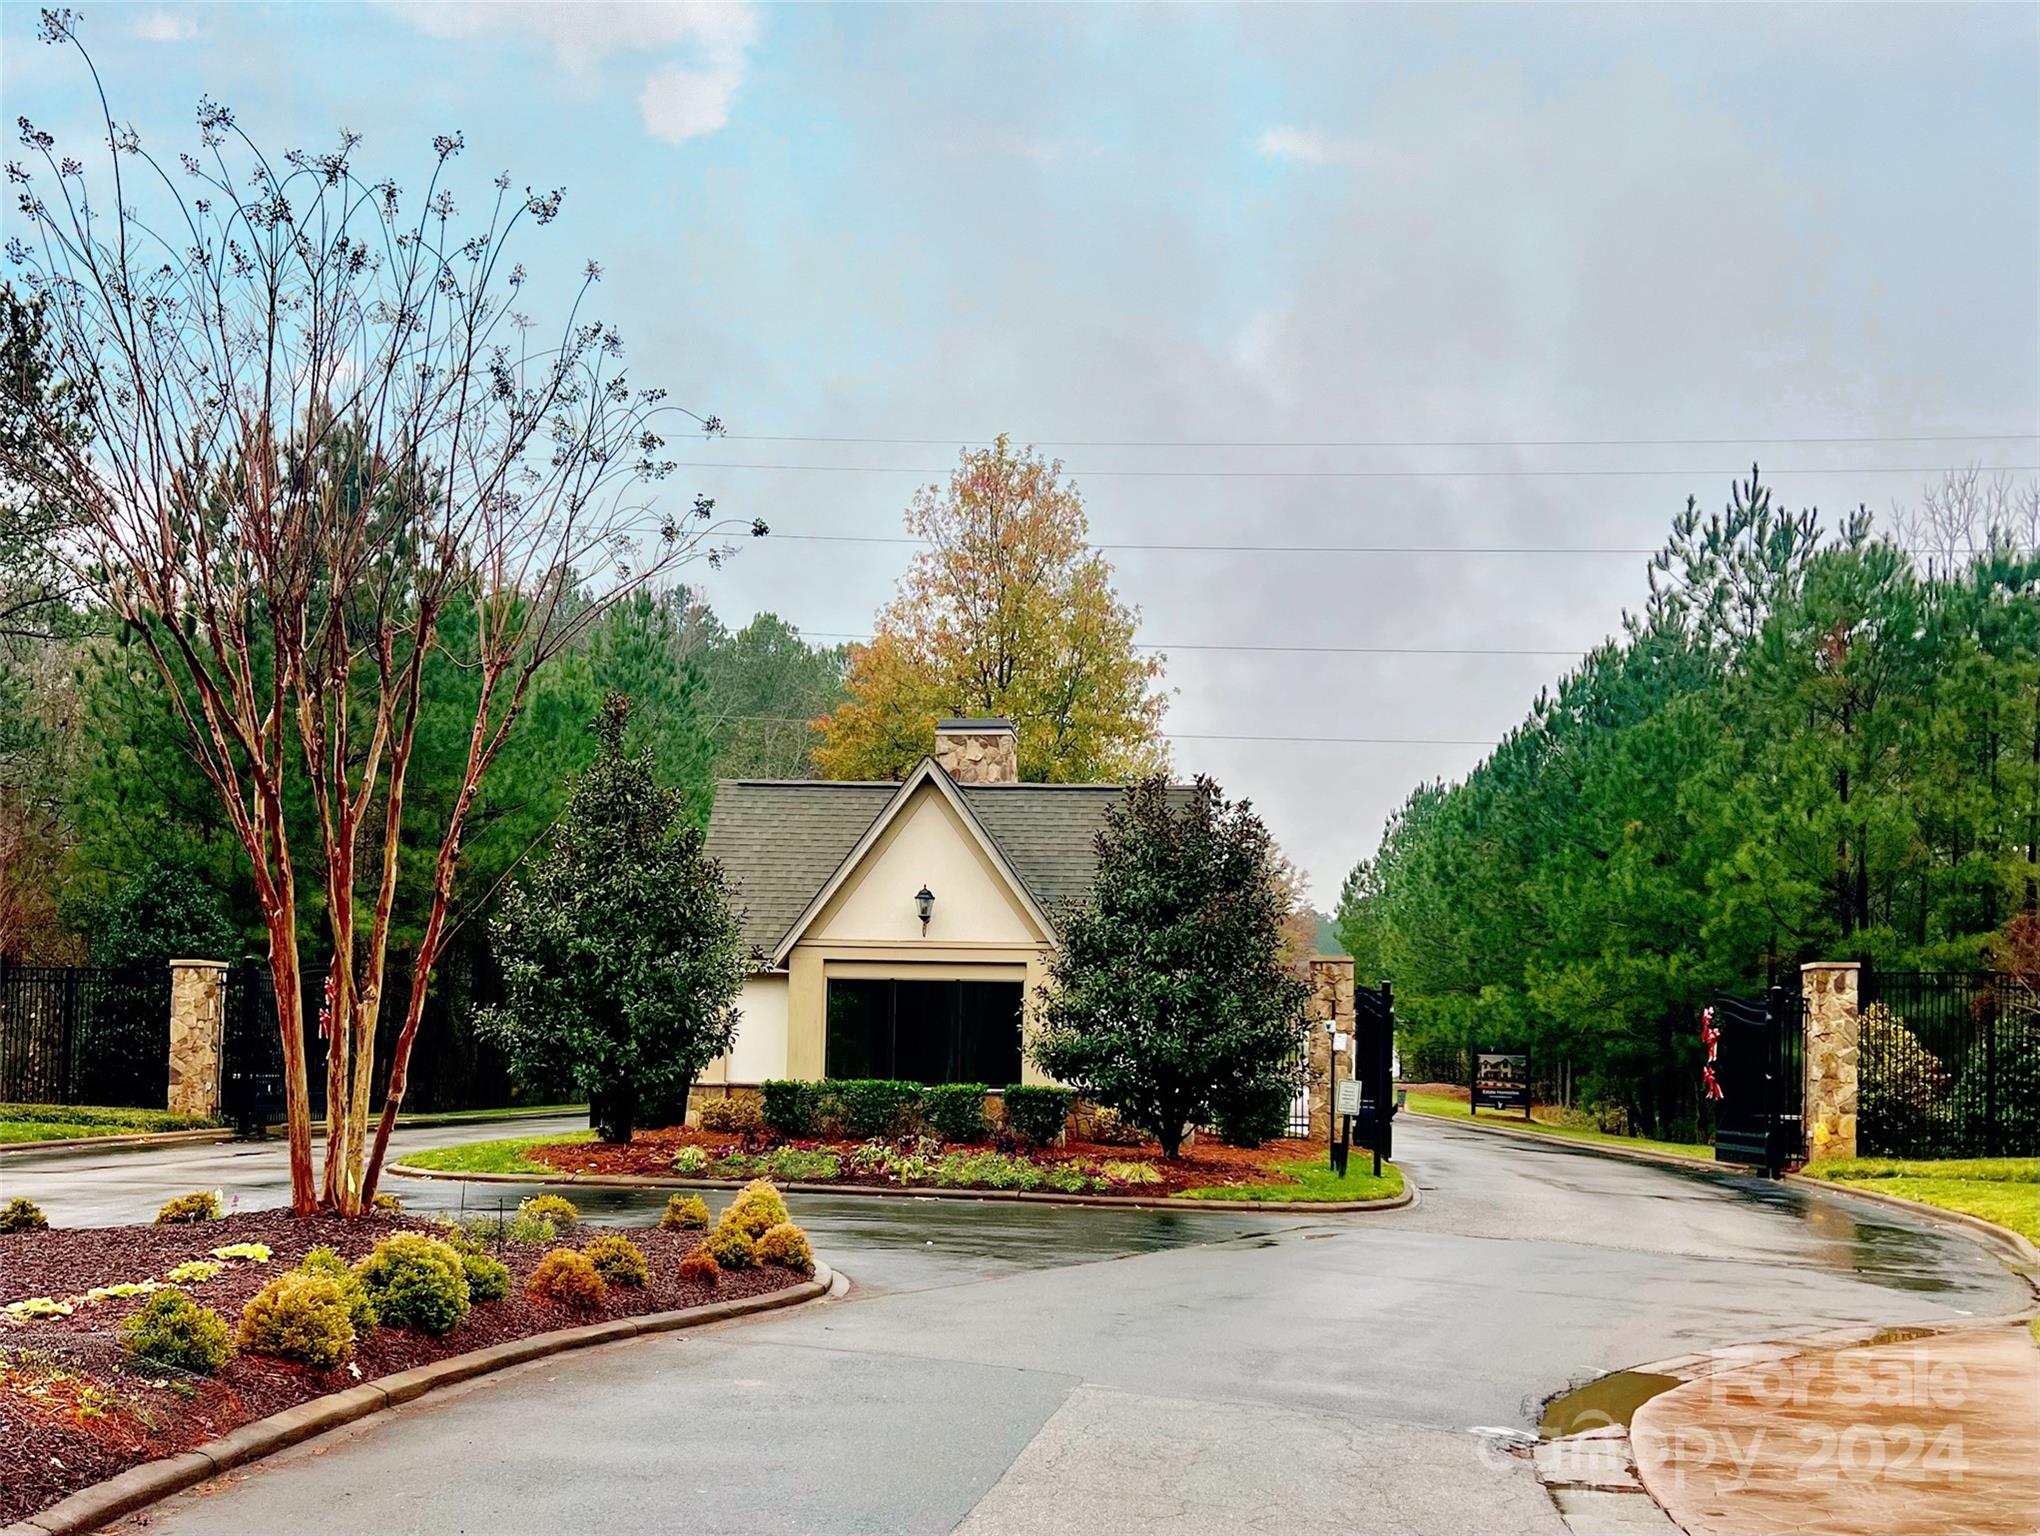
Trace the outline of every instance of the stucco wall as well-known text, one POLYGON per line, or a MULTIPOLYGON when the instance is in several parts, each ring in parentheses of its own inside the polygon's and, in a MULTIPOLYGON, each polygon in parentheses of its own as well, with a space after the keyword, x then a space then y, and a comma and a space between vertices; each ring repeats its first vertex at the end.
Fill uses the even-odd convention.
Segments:
POLYGON ((1036 927, 940 792, 926 786, 917 793, 803 937, 805 943, 925 942, 914 897, 924 885, 936 896, 925 941, 932 944, 1033 944, 1040 940, 1036 927))
POLYGON ((755 976, 746 981, 739 1001, 743 1016, 736 1043, 725 1061, 727 1082, 754 1083, 787 1076, 787 977, 777 974, 755 976))

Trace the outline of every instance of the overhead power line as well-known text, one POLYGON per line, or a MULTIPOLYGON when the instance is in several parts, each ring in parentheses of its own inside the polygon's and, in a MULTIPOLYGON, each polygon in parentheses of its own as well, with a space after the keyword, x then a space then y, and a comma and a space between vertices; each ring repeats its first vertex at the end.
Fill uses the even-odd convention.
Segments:
MULTIPOLYGON (((1336 646, 1209 643, 1156 643, 1136 643, 1134 649, 1162 652, 1227 652, 1250 653, 1408 656, 1576 658, 1585 654, 1586 648, 1558 649, 1479 647, 1336 646)), ((804 637, 865 643, 872 637, 864 633, 824 631, 795 626, 804 637)))
MULTIPOLYGON (((1446 546, 1137 542, 1099 542, 1088 546, 1100 551, 1405 555, 1509 555, 1646 557, 1656 551, 1644 548, 1531 546, 1446 546)), ((784 532, 774 527, 767 540, 931 546, 932 541, 905 535, 861 535, 784 532)))
MULTIPOLYGON (((1695 479, 1746 474, 1748 466, 1705 468, 1530 468, 1526 467, 1455 469, 1104 469, 1067 466, 1065 472, 1074 477, 1114 478, 1221 479, 1287 478, 1372 479, 1651 478, 1695 479)), ((923 468, 899 466, 698 461, 682 461, 675 465, 690 469, 903 475, 934 477, 950 474, 954 466, 923 468)), ((2040 465, 1973 465, 1965 466, 1820 466, 1764 469, 1765 478, 1792 475, 1936 475, 1978 469, 1994 473, 2040 473, 2040 465)))
MULTIPOLYGON (((1451 449, 1716 446, 1879 445, 1967 442, 2004 442, 2040 440, 2040 433, 1957 433, 1898 435, 1819 435, 1764 437, 1577 438, 1573 439, 1502 438, 1480 439, 1170 440, 1040 439, 1010 433, 1014 440, 1051 448, 1230 449, 1451 449)), ((723 433, 721 441, 838 445, 953 446, 991 442, 990 436, 929 437, 723 433)))
MULTIPOLYGON (((1355 736, 1272 735, 1162 731, 1157 733, 1173 740, 1185 740, 1333 745, 1491 747, 1496 744, 1492 739, 1454 738, 1398 738, 1355 736)), ((811 721, 800 717, 740 716, 740 720, 756 723, 811 725, 811 721)))

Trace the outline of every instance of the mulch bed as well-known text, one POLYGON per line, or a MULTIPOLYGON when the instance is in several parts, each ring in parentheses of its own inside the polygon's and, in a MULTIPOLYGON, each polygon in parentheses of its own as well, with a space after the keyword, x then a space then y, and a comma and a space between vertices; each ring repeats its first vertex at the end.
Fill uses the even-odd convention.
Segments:
MULTIPOLYGON (((1278 1166, 1322 1157, 1324 1145, 1314 1140, 1277 1140, 1252 1149, 1231 1146, 1202 1136, 1176 1160, 1165 1160, 1153 1144, 1128 1146, 1072 1140, 1038 1155, 1038 1161, 1095 1167, 1107 1162, 1138 1162, 1153 1168, 1162 1181, 1131 1186, 1114 1193, 1154 1198, 1214 1186, 1255 1186, 1291 1182, 1278 1166)), ((673 1176, 672 1157, 683 1146, 700 1146, 712 1157, 745 1147, 741 1136, 690 1129, 639 1130, 628 1144, 570 1143, 538 1146, 523 1154, 531 1160, 560 1171, 596 1175, 673 1176)), ((847 1157, 858 1141, 803 1139, 788 1143, 803 1149, 832 1151, 846 1161, 845 1173, 831 1182, 875 1187, 899 1187, 882 1177, 859 1177, 848 1172, 847 1157)), ((944 1150, 983 1150, 962 1144, 944 1150)))
MULTIPOLYGON (((513 1274, 510 1293, 502 1301, 477 1303, 462 1322, 441 1339, 402 1328, 380 1327, 358 1346, 353 1364, 318 1372, 267 1357, 238 1355, 215 1377, 175 1381, 124 1366, 116 1326, 146 1298, 114 1298, 78 1304, 70 1317, 20 1322, 0 1319, 0 1526, 139 1463, 188 1450, 248 1422, 318 1396, 461 1353, 555 1329, 761 1294, 795 1284, 803 1277, 779 1267, 729 1272, 715 1289, 679 1281, 676 1264, 702 1234, 633 1227, 582 1227, 559 1241, 578 1245, 598 1231, 624 1233, 647 1254, 652 1279, 643 1288, 610 1287, 604 1305, 586 1312, 527 1296, 523 1284, 545 1249, 507 1245, 499 1255, 513 1274)), ((0 1234, 0 1303, 41 1296, 65 1299, 103 1285, 162 1277, 171 1267, 230 1243, 259 1242, 273 1250, 269 1263, 231 1262, 211 1281, 184 1287, 187 1294, 235 1322, 245 1302, 264 1284, 322 1242, 354 1260, 390 1232, 429 1229, 418 1217, 381 1214, 354 1221, 275 1210, 234 1214, 212 1223, 0 1234)))

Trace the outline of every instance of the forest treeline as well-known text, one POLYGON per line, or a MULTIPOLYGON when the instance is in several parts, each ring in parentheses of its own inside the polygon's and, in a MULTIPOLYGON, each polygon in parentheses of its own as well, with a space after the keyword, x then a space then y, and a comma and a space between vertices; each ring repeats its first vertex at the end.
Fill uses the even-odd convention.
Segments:
POLYGON ((1545 1090, 1654 1134, 1701 1131, 1698 1013, 1717 991, 1798 985, 1798 964, 1809 959, 1853 959, 1892 969, 1974 969, 2002 962, 2008 945, 2030 943, 2040 858, 2040 492, 1973 473, 1951 476, 1885 531, 1861 510, 1826 528, 1814 511, 1786 512, 1754 472, 1719 513, 1704 515, 1691 500, 1649 566, 1649 599, 1622 630, 1536 699, 1526 719, 1463 781, 1418 786, 1344 885, 1338 925, 1362 975, 1394 979, 1406 1077, 1460 1080, 1468 1049, 1526 1049, 1545 1090))

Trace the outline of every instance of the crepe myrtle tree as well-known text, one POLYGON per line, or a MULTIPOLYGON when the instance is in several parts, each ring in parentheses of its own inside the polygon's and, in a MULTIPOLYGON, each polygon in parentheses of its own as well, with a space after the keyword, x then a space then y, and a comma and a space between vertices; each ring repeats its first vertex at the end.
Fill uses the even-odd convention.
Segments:
POLYGON ((599 270, 540 302, 512 248, 560 212, 560 192, 517 192, 499 175, 472 219, 455 208, 457 134, 434 140, 426 184, 416 198, 358 168, 359 136, 344 132, 328 151, 265 152, 220 104, 200 102, 194 152, 162 158, 115 117, 72 11, 45 10, 42 40, 77 49, 97 120, 92 170, 26 118, 7 173, 21 218, 5 252, 37 320, 42 367, 8 367, 0 471, 27 499, 62 500, 73 514, 64 559, 147 651, 201 770, 250 862, 278 1001, 293 1209, 369 1209, 441 948, 475 794, 528 701, 534 676, 623 596, 700 557, 715 562, 731 549, 706 499, 669 511, 650 488, 678 467, 661 453, 670 417, 712 433, 720 427, 627 380, 618 332, 588 312, 599 270), (422 869, 407 851, 405 808, 429 662, 442 655, 474 679, 474 707, 455 781, 442 787, 422 869), (300 988, 300 924, 323 933, 331 955, 324 1182, 315 1183, 300 988), (399 875, 415 932, 384 1100, 367 1141, 399 875), (311 848, 293 842, 310 805, 311 848))
POLYGON ((600 744, 597 760, 573 786, 563 817, 522 882, 508 892, 491 929, 507 1000, 481 1014, 481 1029, 506 1047, 520 1077, 531 1082, 572 1082, 590 1097, 598 1132, 604 1141, 628 1142, 641 1105, 675 1106, 683 1119, 688 1091, 701 1070, 733 1045, 739 1018, 736 999, 751 965, 718 863, 703 855, 703 832, 689 820, 680 794, 659 784, 651 751, 625 752, 628 698, 611 693, 595 726, 600 744))
POLYGON ((1292 902, 1269 831, 1245 801, 1227 801, 1214 781, 1200 776, 1185 796, 1158 775, 1129 786, 1124 801, 1110 809, 1096 841, 1097 871, 1089 899, 1067 914, 1030 1053, 1039 1068, 1157 1137, 1167 1158, 1177 1157, 1186 1129, 1268 1096, 1293 1094, 1303 1081, 1298 1050, 1305 1037, 1306 985, 1284 960, 1284 924, 1292 902))

